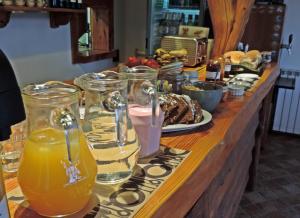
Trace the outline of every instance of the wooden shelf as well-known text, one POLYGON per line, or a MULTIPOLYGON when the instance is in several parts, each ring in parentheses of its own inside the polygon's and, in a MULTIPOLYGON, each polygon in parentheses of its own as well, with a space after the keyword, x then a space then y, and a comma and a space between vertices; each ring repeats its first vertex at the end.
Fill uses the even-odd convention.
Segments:
POLYGON ((85 13, 85 9, 78 9, 60 8, 42 7, 36 7, 18 6, 0 6, 0 11, 13 12, 42 12, 42 11, 46 12, 50 12, 67 13, 85 13))
POLYGON ((92 51, 81 51, 77 53, 76 57, 73 61, 76 63, 88 63, 94 61, 96 61, 102 59, 113 58, 113 61, 118 61, 119 57, 119 50, 105 51, 98 50, 94 50, 92 51))
POLYGON ((200 8, 200 6, 183 6, 173 5, 169 5, 169 7, 167 8, 174 9, 178 9, 193 10, 199 10, 200 8))
POLYGON ((69 22, 72 15, 73 14, 82 14, 86 13, 85 9, 79 9, 59 8, 41 7, 37 7, 17 6, 0 6, 0 28, 4 27, 8 24, 12 12, 24 12, 22 13, 31 12, 47 12, 49 13, 50 21, 50 27, 55 28, 59 27, 61 25, 65 25, 69 22))
POLYGON ((9 21, 12 13, 19 13, 36 12, 49 13, 49 22, 51 28, 56 28, 62 25, 70 24, 71 41, 72 61, 73 64, 80 63, 86 63, 108 58, 113 58, 114 61, 118 61, 119 57, 119 51, 114 49, 114 21, 113 13, 114 9, 113 4, 113 0, 103 0, 99 1, 91 0, 83 0, 83 9, 56 8, 44 7, 11 6, 0 6, 0 28, 5 27, 9 21), (93 47, 91 51, 80 51, 78 44, 78 39, 86 32, 87 20, 86 7, 91 7, 91 35, 93 47))
POLYGON ((41 7, 36 7, 18 6, 0 6, 0 11, 13 12, 39 12, 43 11, 48 12, 67 13, 85 13, 85 9, 79 9, 63 8, 59 8, 41 7))

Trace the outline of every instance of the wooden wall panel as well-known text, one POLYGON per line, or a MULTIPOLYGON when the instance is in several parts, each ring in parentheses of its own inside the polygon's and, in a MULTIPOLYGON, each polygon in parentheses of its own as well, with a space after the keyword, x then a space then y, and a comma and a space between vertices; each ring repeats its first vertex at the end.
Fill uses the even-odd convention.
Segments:
POLYGON ((258 110, 251 119, 244 132, 236 144, 232 152, 226 161, 220 172, 212 182, 206 191, 202 195, 186 216, 188 218, 209 217, 213 218, 226 217, 230 218, 234 216, 249 178, 249 169, 252 162, 252 152, 255 145, 255 134, 259 124, 259 113, 258 110))

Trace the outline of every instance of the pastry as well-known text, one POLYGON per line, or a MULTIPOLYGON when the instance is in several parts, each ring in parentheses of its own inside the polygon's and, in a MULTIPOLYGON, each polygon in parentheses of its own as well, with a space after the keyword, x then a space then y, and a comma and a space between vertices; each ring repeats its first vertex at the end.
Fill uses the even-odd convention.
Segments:
POLYGON ((161 108, 164 113, 165 117, 163 124, 163 126, 171 125, 176 124, 188 124, 197 123, 201 121, 202 117, 202 111, 201 107, 197 101, 191 100, 190 96, 184 95, 170 94, 166 94, 159 97, 159 101, 160 105, 161 108))
POLYGON ((224 55, 224 58, 230 58, 232 64, 240 64, 241 59, 245 56, 245 53, 241 51, 228 51, 230 52, 226 52, 224 55))

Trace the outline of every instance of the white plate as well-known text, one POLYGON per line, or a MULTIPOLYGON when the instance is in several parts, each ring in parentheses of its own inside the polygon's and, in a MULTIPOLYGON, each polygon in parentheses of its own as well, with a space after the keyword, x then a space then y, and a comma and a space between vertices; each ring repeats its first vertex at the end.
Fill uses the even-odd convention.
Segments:
POLYGON ((172 132, 180 131, 193 129, 206 124, 210 122, 212 120, 212 116, 208 111, 202 110, 203 116, 202 121, 200 123, 190 124, 179 124, 169 125, 165 127, 162 128, 162 131, 163 133, 172 132))
POLYGON ((244 73, 236 75, 236 78, 248 78, 255 79, 259 79, 259 76, 256 74, 247 73, 244 73))

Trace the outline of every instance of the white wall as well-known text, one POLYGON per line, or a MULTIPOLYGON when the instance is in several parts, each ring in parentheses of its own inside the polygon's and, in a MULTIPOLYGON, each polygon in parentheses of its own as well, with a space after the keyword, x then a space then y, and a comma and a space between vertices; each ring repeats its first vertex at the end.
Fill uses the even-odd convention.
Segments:
POLYGON ((45 81, 48 80, 59 80, 70 79, 86 72, 98 71, 112 66, 112 60, 110 59, 94 62, 87 64, 72 64, 71 55, 70 26, 68 25, 53 29, 49 27, 49 19, 47 13, 13 13, 9 23, 5 28, 0 28, 0 47, 9 58, 14 69, 19 82, 21 86, 28 83, 45 81))
POLYGON ((290 33, 294 34, 294 39, 293 44, 292 55, 288 55, 288 53, 284 48, 282 51, 280 63, 281 68, 286 68, 291 69, 300 70, 300 22, 299 24, 300 16, 300 1, 298 0, 285 0, 286 5, 287 5, 286 9, 286 13, 285 17, 283 35, 283 43, 287 43, 288 41, 288 37, 290 33))
MULTIPOLYGON (((300 104, 299 106, 300 98, 300 77, 295 75, 298 73, 289 75, 285 75, 282 77, 295 78, 295 90, 283 89, 279 88, 278 92, 276 108, 273 126, 273 130, 291 133, 296 134, 300 134, 300 104)), ((283 39, 283 43, 288 43, 288 38, 291 32, 294 36, 293 46, 291 55, 288 54, 287 50, 283 49, 281 52, 280 67, 283 69, 293 70, 291 71, 294 72, 300 71, 300 26, 299 22, 300 18, 300 0, 285 0, 286 6, 286 14, 284 24, 283 39)))
POLYGON ((121 60, 126 60, 128 56, 133 56, 136 48, 141 50, 145 50, 146 41, 147 21, 147 0, 118 0, 123 2, 120 7, 123 12, 122 17, 120 24, 123 28, 120 34, 119 39, 121 47, 121 60))

